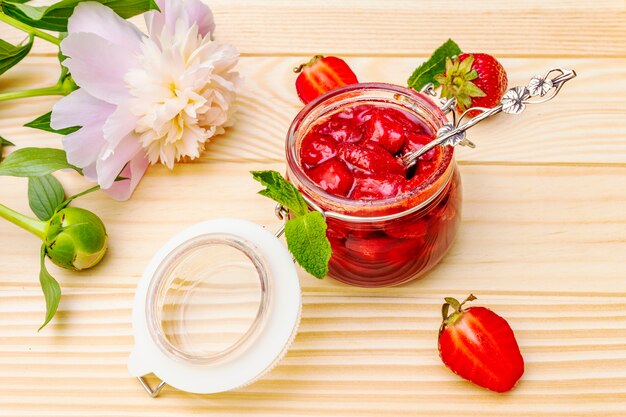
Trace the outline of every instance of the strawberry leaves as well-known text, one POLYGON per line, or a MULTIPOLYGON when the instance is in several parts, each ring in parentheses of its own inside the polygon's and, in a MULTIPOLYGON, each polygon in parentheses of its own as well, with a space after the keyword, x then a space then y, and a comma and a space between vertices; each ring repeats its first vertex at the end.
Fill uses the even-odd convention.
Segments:
POLYGON ((441 95, 446 98, 455 97, 461 109, 466 109, 472 106, 472 98, 477 97, 484 97, 487 95, 472 81, 478 78, 478 72, 473 68, 474 58, 473 54, 462 61, 457 59, 453 61, 449 58, 446 59, 446 63, 445 74, 440 74, 435 76, 435 80, 442 85, 442 90, 441 95))
POLYGON ((266 187, 258 193, 276 201, 290 211, 292 217, 285 223, 285 233, 288 249, 301 267, 314 276, 321 279, 328 273, 328 264, 332 252, 330 244, 326 236, 326 230, 327 226, 323 215, 317 211, 309 211, 307 204, 297 188, 283 178, 281 174, 275 171, 252 171, 253 178, 266 187))
POLYGON ((409 78, 407 82, 409 87, 414 89, 419 90, 427 84, 432 82, 436 88, 440 84, 435 78, 435 76, 444 72, 446 68, 446 60, 458 55, 461 53, 461 48, 450 38, 435 50, 429 59, 418 67, 409 78))

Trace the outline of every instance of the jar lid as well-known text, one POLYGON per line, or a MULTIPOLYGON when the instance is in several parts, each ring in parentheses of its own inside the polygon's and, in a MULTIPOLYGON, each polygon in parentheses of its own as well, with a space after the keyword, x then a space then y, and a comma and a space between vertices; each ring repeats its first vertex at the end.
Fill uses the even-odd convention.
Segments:
POLYGON ((141 377, 152 372, 165 383, 180 390, 201 394, 223 392, 249 384, 273 368, 282 357, 293 340, 300 321, 301 295, 297 271, 290 254, 277 237, 259 225, 241 219, 221 218, 199 223, 177 234, 156 253, 146 268, 138 284, 133 307, 133 327, 135 343, 128 365, 130 373, 144 383, 141 377))

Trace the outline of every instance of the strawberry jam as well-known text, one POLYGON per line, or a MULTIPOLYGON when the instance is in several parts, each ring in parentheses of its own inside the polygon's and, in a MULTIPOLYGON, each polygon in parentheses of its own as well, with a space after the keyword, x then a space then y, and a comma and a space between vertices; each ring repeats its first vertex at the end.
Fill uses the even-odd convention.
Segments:
POLYGON ((293 122, 287 142, 288 176, 299 189, 327 213, 327 233, 333 252, 329 266, 329 275, 348 284, 368 287, 397 285, 417 277, 433 267, 450 248, 460 222, 461 196, 460 177, 453 159, 453 147, 436 147, 419 158, 416 165, 407 170, 399 158, 406 153, 417 150, 434 139, 437 129, 447 121, 440 109, 428 97, 409 89, 383 84, 358 84, 333 91, 303 110, 293 122))

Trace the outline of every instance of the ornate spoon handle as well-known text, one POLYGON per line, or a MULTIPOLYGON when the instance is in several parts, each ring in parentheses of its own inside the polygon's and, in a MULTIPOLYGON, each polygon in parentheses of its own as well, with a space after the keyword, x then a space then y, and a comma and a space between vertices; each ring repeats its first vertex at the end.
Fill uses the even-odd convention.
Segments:
POLYGON ((566 81, 576 78, 575 71, 562 68, 555 68, 548 71, 542 76, 534 76, 526 86, 518 86, 507 90, 503 96, 500 104, 493 108, 474 107, 467 110, 461 115, 456 123, 451 122, 444 125, 438 130, 435 139, 418 150, 404 155, 401 160, 407 168, 414 164, 420 156, 437 146, 456 145, 468 146, 474 148, 474 144, 466 138, 466 130, 483 120, 502 112, 510 114, 519 114, 526 108, 526 104, 542 103, 550 100, 556 96, 566 81), (469 112, 477 112, 481 113, 463 122, 469 112))

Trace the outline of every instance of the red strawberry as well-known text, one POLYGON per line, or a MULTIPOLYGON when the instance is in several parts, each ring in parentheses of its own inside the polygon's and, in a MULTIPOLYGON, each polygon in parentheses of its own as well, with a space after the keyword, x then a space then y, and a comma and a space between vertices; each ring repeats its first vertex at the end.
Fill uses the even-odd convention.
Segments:
POLYGON ((338 143, 351 142, 356 142, 360 141, 363 135, 360 128, 346 121, 341 117, 334 116, 329 122, 314 127, 315 132, 328 136, 338 143))
POLYGON ((306 104, 329 91, 342 86, 358 83, 357 77, 347 64, 342 59, 332 56, 325 57, 320 55, 316 55, 307 63, 294 68, 294 72, 300 73, 296 80, 296 88, 298 95, 303 103, 306 104))
POLYGON ((338 144, 331 139, 320 135, 310 134, 303 139, 300 150, 300 155, 301 161, 309 167, 312 167, 324 162, 334 157, 338 151, 338 144))
POLYGON ((307 174, 311 179, 323 189, 329 192, 329 193, 341 196, 347 196, 353 186, 354 178, 351 171, 349 169, 344 163, 335 159, 331 159, 323 163, 308 171, 307 174))
POLYGON ((385 175, 388 173, 400 175, 405 175, 405 167, 395 158, 383 148, 373 143, 366 143, 361 146, 356 144, 349 143, 344 145, 340 151, 340 158, 355 167, 367 173, 385 175))
POLYGON ((388 114, 383 112, 375 112, 367 123, 365 130, 366 136, 366 140, 376 143, 387 150, 390 154, 396 154, 404 144, 405 136, 403 125, 397 120, 388 114))
POLYGON ((453 60, 447 59, 446 64, 446 73, 435 76, 435 80, 442 85, 441 95, 446 98, 457 97, 457 109, 462 112, 471 107, 482 107, 491 108, 498 105, 507 87, 508 81, 506 72, 501 64, 491 55, 482 53, 469 54, 463 53, 453 60))
POLYGON ((442 308, 443 320, 439 334, 439 350, 441 358, 445 365, 456 374, 485 388, 498 392, 504 392, 512 389, 524 372, 524 362, 512 329, 504 319, 485 307, 471 307, 466 309, 462 308, 465 303, 477 299, 471 294, 466 300, 460 303, 455 298, 446 298, 442 308), (448 316, 449 307, 454 307, 454 312, 448 316))
POLYGON ((375 200, 388 198, 397 196, 403 189, 406 180, 403 176, 389 173, 386 173, 382 175, 371 174, 367 176, 356 176, 353 189, 349 197, 354 200, 375 200))

